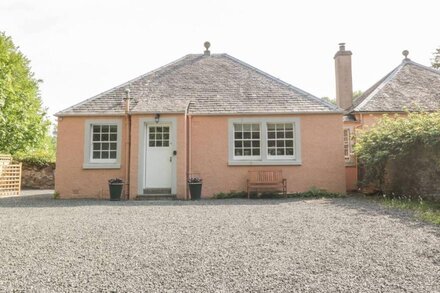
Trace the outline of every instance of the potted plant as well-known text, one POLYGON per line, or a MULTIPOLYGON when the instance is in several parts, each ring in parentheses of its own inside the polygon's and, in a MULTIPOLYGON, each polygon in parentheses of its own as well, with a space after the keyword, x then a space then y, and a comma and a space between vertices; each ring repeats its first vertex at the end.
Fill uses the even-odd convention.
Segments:
POLYGON ((121 200, 122 192, 124 183, 122 179, 116 178, 108 180, 110 193, 110 200, 113 201, 117 201, 121 200))
POLYGON ((190 192, 191 198, 191 200, 200 200, 201 198, 202 183, 202 179, 200 177, 196 176, 194 177, 189 177, 188 180, 188 184, 190 192))

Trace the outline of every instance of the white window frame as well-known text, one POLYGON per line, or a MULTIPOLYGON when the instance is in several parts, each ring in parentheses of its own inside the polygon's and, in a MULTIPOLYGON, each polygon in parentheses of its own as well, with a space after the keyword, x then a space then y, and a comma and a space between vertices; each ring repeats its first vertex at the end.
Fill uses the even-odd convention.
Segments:
MULTIPOLYGON (((233 155, 233 160, 242 161, 248 161, 261 160, 262 152, 262 147, 261 143, 262 137, 262 129, 260 123, 246 123, 240 122, 238 123, 236 122, 232 124, 233 140, 233 151, 232 149, 233 155), (259 137, 260 145, 259 147, 260 151, 260 155, 256 156, 236 156, 235 153, 235 124, 242 124, 240 125, 247 124, 258 124, 259 126, 259 137)), ((251 129, 251 133, 253 132, 251 129)), ((252 138, 251 136, 251 140, 252 142, 252 138)), ((244 142, 243 138, 242 141, 244 142)))
POLYGON ((265 118, 259 117, 252 117, 247 118, 230 118, 228 122, 229 123, 228 132, 229 137, 228 144, 229 153, 228 162, 229 165, 302 165, 301 156, 301 143, 300 122, 300 118, 294 117, 278 117, 280 118, 272 117, 265 118), (260 124, 260 157, 253 157, 237 158, 234 153, 234 124, 241 124, 239 123, 248 124, 260 124), (294 156, 268 156, 267 125, 269 123, 280 124, 292 123, 294 132, 294 156))
POLYGON ((343 145, 344 145, 343 149, 344 153, 344 157, 345 163, 349 165, 354 163, 353 141, 354 132, 354 128, 350 126, 343 127, 343 145), (345 136, 345 132, 347 129, 349 134, 348 139, 346 143, 345 136), (348 146, 348 156, 345 156, 345 146, 348 146))
POLYGON ((85 120, 84 143, 84 158, 83 169, 116 169, 120 168, 121 163, 121 150, 122 128, 122 120, 104 119, 98 119, 94 120, 85 120), (102 125, 117 126, 117 142, 116 159, 93 159, 92 154, 92 127, 95 125, 102 125))

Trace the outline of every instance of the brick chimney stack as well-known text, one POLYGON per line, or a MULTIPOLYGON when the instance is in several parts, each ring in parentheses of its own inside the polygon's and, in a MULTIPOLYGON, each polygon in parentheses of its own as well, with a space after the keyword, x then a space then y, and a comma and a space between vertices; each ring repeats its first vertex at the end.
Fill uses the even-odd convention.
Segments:
POLYGON ((352 51, 345 51, 345 43, 339 43, 339 51, 334 55, 335 65, 336 89, 336 101, 338 106, 344 110, 352 106, 353 102, 352 70, 351 59, 352 51))

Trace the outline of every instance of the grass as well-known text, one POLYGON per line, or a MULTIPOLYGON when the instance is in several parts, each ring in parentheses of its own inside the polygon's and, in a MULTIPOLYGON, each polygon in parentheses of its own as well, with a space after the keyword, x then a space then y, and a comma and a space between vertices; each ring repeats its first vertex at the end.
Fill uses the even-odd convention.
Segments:
POLYGON ((420 198, 416 199, 404 197, 387 197, 385 196, 379 200, 383 205, 394 208, 413 211, 415 216, 421 220, 435 224, 440 226, 440 202, 425 200, 420 198))

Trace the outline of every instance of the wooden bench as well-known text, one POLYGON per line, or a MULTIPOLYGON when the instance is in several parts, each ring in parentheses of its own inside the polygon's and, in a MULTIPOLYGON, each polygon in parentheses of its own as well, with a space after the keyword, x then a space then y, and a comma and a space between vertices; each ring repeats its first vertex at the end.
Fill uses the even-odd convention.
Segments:
POLYGON ((251 189, 255 189, 257 191, 262 189, 267 190, 274 190, 283 192, 284 197, 287 197, 287 180, 282 176, 282 170, 259 170, 255 171, 248 171, 247 188, 248 200, 250 197, 250 193, 251 189))

